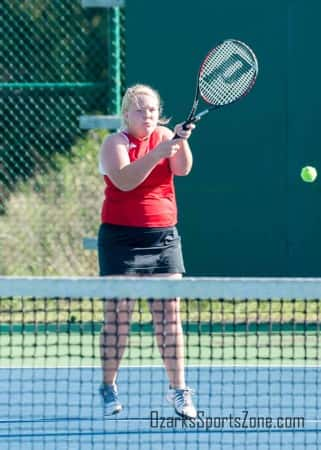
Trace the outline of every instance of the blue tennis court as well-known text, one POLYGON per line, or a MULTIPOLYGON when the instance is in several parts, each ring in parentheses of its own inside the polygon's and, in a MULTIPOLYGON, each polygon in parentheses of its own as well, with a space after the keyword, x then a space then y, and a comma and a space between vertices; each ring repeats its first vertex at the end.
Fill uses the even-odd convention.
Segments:
POLYGON ((318 448, 321 435, 320 391, 321 367, 271 367, 221 366, 187 367, 187 383, 198 388, 194 398, 200 414, 194 423, 178 419, 171 407, 166 404, 165 398, 167 387, 165 374, 162 367, 125 367, 120 370, 118 381, 120 396, 125 411, 112 418, 104 419, 98 391, 101 375, 101 368, 13 368, 0 370, 1 384, 0 389, 1 419, 0 449, 93 449, 97 450, 111 448, 129 449, 156 448, 183 448, 187 446, 209 449, 217 448, 232 449, 237 442, 238 448, 266 448, 299 449, 308 444, 308 448, 318 448), (260 427, 258 421, 268 417, 274 420, 270 428, 260 427), (282 418, 284 429, 279 429, 278 418, 282 418))

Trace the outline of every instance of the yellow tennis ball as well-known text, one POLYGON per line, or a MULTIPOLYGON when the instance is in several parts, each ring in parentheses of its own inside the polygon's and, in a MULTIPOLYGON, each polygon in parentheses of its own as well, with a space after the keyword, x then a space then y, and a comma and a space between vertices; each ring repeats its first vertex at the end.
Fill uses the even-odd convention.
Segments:
POLYGON ((302 168, 301 173, 301 177, 304 182, 308 182, 311 183, 315 181, 317 177, 317 171, 314 167, 310 166, 306 166, 302 168))

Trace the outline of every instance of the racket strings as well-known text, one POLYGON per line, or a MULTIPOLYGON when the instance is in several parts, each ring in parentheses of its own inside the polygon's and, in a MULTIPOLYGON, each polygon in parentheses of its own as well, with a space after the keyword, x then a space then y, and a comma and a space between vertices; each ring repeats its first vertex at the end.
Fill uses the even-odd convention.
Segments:
POLYGON ((232 102, 246 93, 252 86, 257 76, 258 66, 255 56, 251 50, 244 44, 237 41, 229 40, 214 49, 209 53, 204 61, 200 71, 199 80, 199 86, 200 94, 206 102, 215 105, 224 105, 232 102))

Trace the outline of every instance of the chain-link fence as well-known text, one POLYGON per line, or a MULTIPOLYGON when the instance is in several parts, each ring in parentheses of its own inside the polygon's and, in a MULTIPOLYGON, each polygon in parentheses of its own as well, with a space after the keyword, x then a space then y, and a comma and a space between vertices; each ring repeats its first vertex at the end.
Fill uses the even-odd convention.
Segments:
POLYGON ((103 192, 103 183, 97 171, 97 155, 103 134, 96 132, 82 132, 79 127, 79 117, 84 114, 116 114, 119 101, 118 97, 124 82, 124 40, 125 14, 123 8, 83 8, 80 1, 58 0, 2 0, 1 26, 3 33, 0 61, 1 65, 1 111, 4 125, 0 153, 0 273, 6 275, 89 275, 97 273, 96 256, 85 251, 82 247, 83 236, 96 234, 99 222, 99 213, 103 192), (118 84, 115 88, 115 68, 112 63, 114 45, 120 46, 118 84), (115 10, 119 20, 115 21, 115 10))

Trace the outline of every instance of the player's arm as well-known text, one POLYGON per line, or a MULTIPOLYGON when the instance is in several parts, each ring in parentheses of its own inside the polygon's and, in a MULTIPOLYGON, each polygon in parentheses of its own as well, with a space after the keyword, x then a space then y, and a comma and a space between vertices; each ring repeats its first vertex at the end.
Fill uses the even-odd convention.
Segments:
POLYGON ((195 127, 195 124, 190 124, 188 130, 184 130, 182 126, 184 124, 178 124, 175 128, 175 133, 170 130, 168 129, 164 129, 164 139, 173 139, 174 134, 179 136, 183 139, 176 139, 172 142, 177 142, 179 145, 179 150, 169 160, 172 173, 177 176, 185 176, 189 174, 192 168, 193 162, 193 158, 191 150, 188 141, 192 131, 195 127))
POLYGON ((125 137, 119 134, 115 134, 108 137, 104 142, 101 149, 100 162, 103 173, 106 174, 117 188, 123 191, 129 191, 134 189, 146 179, 156 165, 161 159, 171 157, 177 152, 179 145, 174 141, 163 142, 153 151, 148 153, 141 158, 133 162, 130 161, 128 153, 128 142, 125 137))

